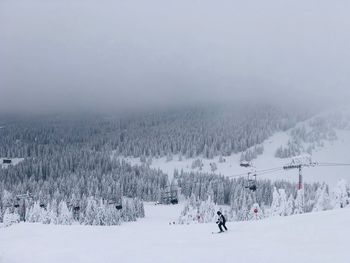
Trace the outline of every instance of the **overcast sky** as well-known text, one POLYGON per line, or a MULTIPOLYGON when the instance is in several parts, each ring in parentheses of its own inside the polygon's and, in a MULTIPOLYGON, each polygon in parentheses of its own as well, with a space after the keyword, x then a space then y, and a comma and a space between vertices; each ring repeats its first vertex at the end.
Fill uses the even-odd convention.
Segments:
POLYGON ((258 0, 250 1, 136 0, 0 0, 0 111, 41 111, 69 109, 98 110, 140 109, 152 106, 168 106, 223 101, 233 102, 238 99, 291 102, 346 103, 350 97, 350 0, 329 1, 321 0, 258 0))

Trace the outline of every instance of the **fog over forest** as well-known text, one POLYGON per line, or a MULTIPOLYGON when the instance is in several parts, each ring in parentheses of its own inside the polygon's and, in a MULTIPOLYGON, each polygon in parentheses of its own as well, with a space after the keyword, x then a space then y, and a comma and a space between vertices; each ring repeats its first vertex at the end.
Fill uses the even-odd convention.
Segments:
POLYGON ((39 0, 20 1, 1 0, 0 8, 0 112, 13 112, 92 111, 144 110, 150 108, 163 108, 186 105, 243 101, 253 103, 259 101, 293 105, 325 105, 344 104, 350 96, 349 86, 350 80, 350 34, 349 1, 341 0, 336 2, 311 0, 303 2, 270 0, 264 1, 171 1, 149 0, 114 1, 80 0, 71 1, 39 0))

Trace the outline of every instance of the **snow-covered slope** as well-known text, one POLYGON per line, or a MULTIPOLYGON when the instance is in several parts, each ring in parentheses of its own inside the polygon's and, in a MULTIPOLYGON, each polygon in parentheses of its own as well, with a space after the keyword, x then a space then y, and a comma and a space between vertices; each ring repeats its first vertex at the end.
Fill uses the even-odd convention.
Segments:
MULTIPOLYGON (((326 126, 338 126, 342 128, 331 128, 335 133, 337 138, 333 140, 320 139, 320 144, 316 143, 316 147, 312 152, 311 157, 314 162, 322 163, 350 163, 350 111, 341 109, 341 111, 324 113, 311 119, 297 125, 297 127, 306 126, 306 130, 310 129, 309 123, 321 118, 322 122, 326 122, 326 126)), ((292 129, 285 132, 278 132, 272 136, 263 143, 264 149, 264 153, 258 156, 253 162, 256 170, 263 170, 277 167, 281 167, 289 163, 290 159, 281 159, 275 157, 276 150, 281 146, 287 145, 288 141, 292 139, 292 129)), ((304 182, 325 182, 333 186, 338 180, 343 179, 350 180, 350 166, 328 167, 315 167, 304 169, 304 182)), ((211 172, 211 163, 215 163, 217 167, 215 173, 233 177, 238 174, 245 173, 249 171, 245 168, 240 167, 240 161, 241 153, 237 154, 225 157, 225 162, 219 162, 219 156, 209 160, 201 157, 203 163, 202 172, 211 172)), ((151 168, 159 168, 171 177, 175 169, 187 171, 199 171, 198 168, 194 169, 191 168, 193 161, 198 158, 190 159, 183 158, 180 162, 179 156, 174 156, 171 161, 167 161, 165 157, 157 159, 153 158, 151 168)), ((260 175, 258 178, 263 179, 281 180, 281 179, 298 182, 298 170, 282 171, 260 175)), ((140 159, 127 157, 122 159, 135 164, 140 164, 140 159)), ((301 142, 301 145, 306 149, 311 143, 301 142)))
POLYGON ((40 263, 65 263, 134 262, 154 263, 159 262, 223 262, 244 262, 275 263, 288 262, 295 263, 325 262, 349 263, 348 249, 350 240, 350 230, 348 226, 350 219, 350 209, 345 209, 286 217, 279 217, 256 221, 228 223, 229 232, 222 234, 211 234, 218 229, 215 224, 176 225, 169 225, 169 222, 175 221, 179 214, 180 206, 156 206, 149 204, 146 207, 146 218, 137 222, 114 227, 62 226, 22 223, 11 227, 0 229, 0 263, 7 263, 31 262, 40 263))

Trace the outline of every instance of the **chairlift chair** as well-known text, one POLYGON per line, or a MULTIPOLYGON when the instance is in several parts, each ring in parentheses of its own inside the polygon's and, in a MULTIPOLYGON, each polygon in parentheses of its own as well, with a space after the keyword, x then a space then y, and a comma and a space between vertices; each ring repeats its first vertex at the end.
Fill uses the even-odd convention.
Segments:
POLYGON ((257 177, 256 173, 252 174, 253 173, 248 173, 248 178, 247 183, 245 187, 254 192, 257 190, 257 184, 256 175, 257 177))
POLYGON ((252 166, 250 162, 246 161, 241 161, 240 164, 241 168, 242 167, 248 168, 252 166))
POLYGON ((174 199, 171 199, 170 203, 174 205, 177 204, 178 204, 178 199, 176 198, 172 198, 174 199))

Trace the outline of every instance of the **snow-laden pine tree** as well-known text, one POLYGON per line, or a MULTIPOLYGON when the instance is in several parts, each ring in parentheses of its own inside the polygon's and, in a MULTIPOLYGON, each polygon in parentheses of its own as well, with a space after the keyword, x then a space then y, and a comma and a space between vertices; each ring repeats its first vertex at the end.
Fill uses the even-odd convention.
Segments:
POLYGON ((69 210, 65 201, 61 201, 59 204, 58 210, 57 223, 57 224, 64 225, 71 225, 73 222, 73 216, 72 211, 69 210))
POLYGON ((198 211, 199 209, 199 218, 198 218, 201 223, 205 223, 214 222, 216 219, 216 211, 217 211, 215 203, 213 202, 211 197, 209 196, 207 200, 203 202, 201 202, 198 211))
POLYGON ((215 222, 217 218, 216 214, 217 208, 215 204, 212 200, 210 195, 206 201, 194 201, 192 198, 186 202, 180 216, 178 220, 179 224, 204 223, 215 222))
POLYGON ((107 224, 106 219, 106 211, 104 203, 103 205, 103 200, 101 199, 97 204, 97 211, 96 209, 94 219, 92 225, 105 225, 107 224))
POLYGON ((350 187, 345 180, 339 180, 337 184, 332 193, 332 204, 334 208, 343 208, 349 205, 350 203, 350 187))
POLYGON ((53 200, 48 207, 48 212, 47 217, 50 224, 58 224, 58 205, 56 200, 53 200))
POLYGON ((290 194, 290 196, 288 198, 285 211, 286 216, 289 216, 293 214, 294 210, 294 198, 292 194, 290 194))
POLYGON ((270 215, 273 216, 285 216, 290 215, 293 211, 293 203, 291 199, 291 196, 287 201, 287 196, 285 190, 286 189, 281 189, 277 190, 275 186, 274 188, 273 195, 273 199, 270 210, 270 215))
POLYGON ((237 213, 237 220, 240 221, 247 221, 251 218, 249 218, 250 210, 249 203, 252 203, 247 200, 248 199, 245 195, 242 200, 242 203, 241 208, 237 213))
POLYGON ((331 202, 330 197, 328 192, 328 188, 326 184, 322 184, 317 190, 315 199, 315 203, 313 207, 312 212, 328 210, 331 209, 331 202))
POLYGON ((270 215, 272 216, 276 216, 280 215, 280 196, 279 192, 278 192, 276 187, 274 187, 273 192, 273 196, 272 203, 270 209, 270 215))
POLYGON ((119 211, 113 206, 110 205, 105 208, 105 216, 104 225, 110 226, 113 225, 117 225, 121 224, 121 216, 119 211))
POLYGON ((85 210, 85 214, 83 220, 84 224, 89 225, 93 225, 96 220, 95 220, 98 208, 98 206, 96 201, 93 197, 89 197, 87 201, 87 205, 85 210))
POLYGON ((45 220, 47 212, 46 211, 44 208, 41 208, 39 202, 35 202, 33 206, 32 206, 27 210, 26 217, 26 221, 29 222, 42 222, 45 220))
POLYGON ((178 223, 181 224, 185 224, 198 223, 198 210, 197 206, 192 204, 189 200, 188 202, 186 202, 178 220, 178 223))
POLYGON ((52 221, 56 221, 52 218, 54 217, 53 212, 51 209, 51 205, 49 203, 48 205, 45 210, 44 208, 41 215, 41 222, 44 224, 50 224, 51 222, 52 221))
POLYGON ((7 227, 19 222, 20 220, 20 216, 15 212, 11 212, 10 209, 7 208, 5 211, 3 218, 3 224, 6 228, 7 227))
POLYGON ((305 212, 304 209, 305 202, 305 198, 304 189, 300 189, 297 191, 297 195, 294 204, 295 209, 294 210, 293 214, 301 214, 305 212))
POLYGON ((13 197, 12 193, 4 189, 2 195, 2 200, 1 204, 2 202, 2 207, 8 207, 12 205, 14 197, 13 197))
POLYGON ((287 198, 286 193, 284 189, 279 189, 279 195, 280 199, 279 206, 280 204, 279 211, 279 215, 282 216, 286 216, 287 214, 286 209, 287 211, 287 198))

